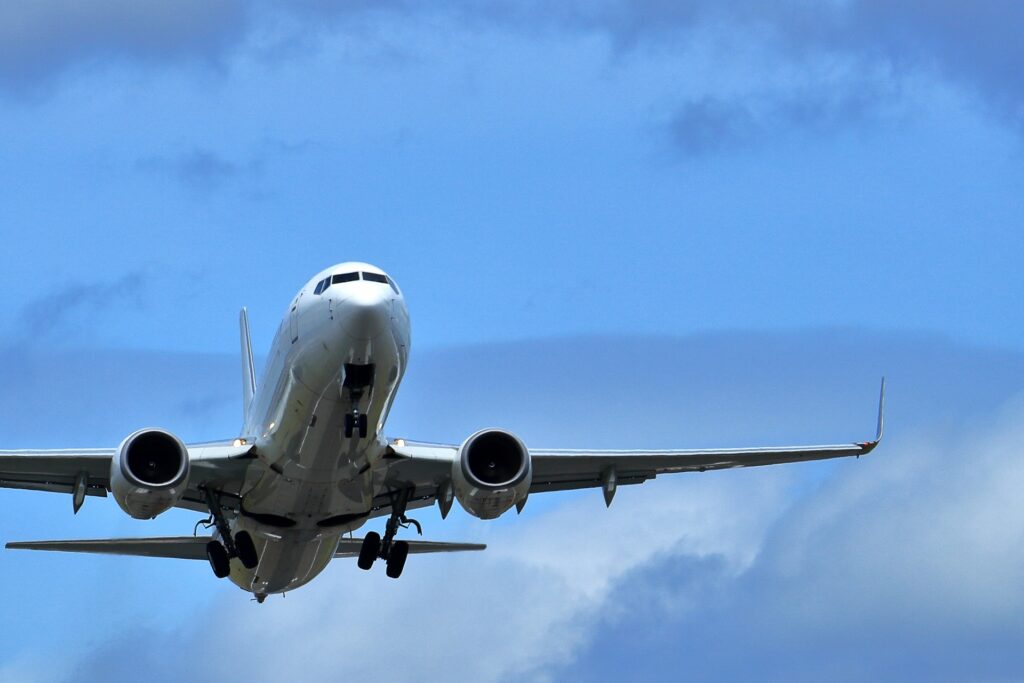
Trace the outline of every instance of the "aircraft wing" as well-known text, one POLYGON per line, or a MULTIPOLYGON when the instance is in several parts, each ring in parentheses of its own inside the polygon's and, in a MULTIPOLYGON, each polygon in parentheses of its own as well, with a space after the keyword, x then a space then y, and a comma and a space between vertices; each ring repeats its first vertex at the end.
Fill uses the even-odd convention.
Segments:
POLYGON ((206 544, 212 537, 185 536, 181 537, 134 538, 14 542, 6 543, 6 549, 18 549, 136 556, 200 560, 206 560, 206 544))
MULTIPOLYGON (((85 496, 106 496, 110 486, 111 462, 117 454, 117 449, 70 449, 66 450, 12 450, 0 451, 0 488, 27 489, 72 494, 76 513, 85 496)), ((255 457, 252 445, 237 445, 235 441, 189 445, 190 473, 188 489, 178 507, 202 511, 208 510, 198 487, 205 486, 226 493, 236 493, 244 480, 245 470, 255 457)), ((231 509, 231 499, 227 496, 222 504, 231 509)))
MULTIPOLYGON (((212 538, 208 536, 65 540, 14 542, 5 544, 7 549, 68 552, 199 560, 206 560, 206 545, 212 538)), ((408 541, 410 554, 479 551, 486 549, 485 544, 418 541, 408 541)), ((342 538, 334 556, 339 558, 358 557, 363 538, 342 538)))
MULTIPOLYGON (((610 502, 616 486, 641 483, 662 474, 736 468, 865 455, 871 452, 881 440, 884 426, 884 384, 883 379, 879 401, 876 434, 870 441, 831 445, 721 449, 642 450, 606 450, 530 449, 533 471, 530 493, 587 488, 604 488, 606 502, 610 502)), ((450 475, 452 463, 458 455, 458 446, 400 441, 391 444, 392 461, 385 479, 385 489, 397 490, 405 486, 415 486, 409 508, 422 507, 433 502, 439 488, 450 475)), ((389 497, 379 495, 374 515, 386 514, 390 509, 389 497)))

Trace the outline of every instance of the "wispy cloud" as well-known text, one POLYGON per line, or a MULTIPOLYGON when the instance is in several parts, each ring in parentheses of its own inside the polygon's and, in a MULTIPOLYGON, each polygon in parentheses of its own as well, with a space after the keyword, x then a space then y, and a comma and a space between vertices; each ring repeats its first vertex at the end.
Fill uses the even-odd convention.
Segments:
POLYGON ((256 174, 262 169, 263 164, 261 159, 253 159, 243 162, 232 161, 211 150, 198 148, 176 156, 154 156, 141 159, 135 164, 139 170, 166 175, 192 189, 202 192, 218 189, 231 180, 256 174))
POLYGON ((753 146, 772 139, 797 133, 834 133, 878 117, 887 106, 877 83, 859 82, 857 85, 831 85, 820 88, 804 88, 777 95, 728 98, 706 97, 684 103, 672 116, 668 125, 671 140, 683 155, 693 157, 735 148, 753 146))
POLYGON ((182 152, 164 155, 159 154, 142 157, 135 162, 135 168, 140 171, 170 178, 188 189, 201 193, 209 193, 222 189, 234 182, 255 180, 261 176, 268 165, 285 157, 306 153, 313 147, 308 141, 292 142, 266 138, 248 153, 234 158, 226 154, 203 147, 198 147, 182 152))
POLYGON ((95 324, 95 318, 114 308, 127 305, 137 309, 141 307, 151 279, 143 271, 132 271, 112 281, 66 283, 23 305, 19 318, 22 324, 19 329, 23 339, 36 341, 40 339, 54 340, 59 337, 65 339, 77 339, 95 324))

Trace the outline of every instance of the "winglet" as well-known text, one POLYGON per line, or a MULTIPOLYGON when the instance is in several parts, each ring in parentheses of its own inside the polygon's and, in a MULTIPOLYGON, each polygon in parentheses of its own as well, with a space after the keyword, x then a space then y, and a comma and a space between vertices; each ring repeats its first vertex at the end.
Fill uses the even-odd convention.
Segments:
POLYGON ((881 382, 879 401, 876 434, 873 441, 865 442, 859 444, 863 450, 862 454, 866 454, 870 452, 879 444, 882 439, 884 430, 884 415, 885 393, 885 379, 883 375, 881 382))
POLYGON ((884 430, 884 414, 885 392, 885 377, 883 376, 881 380, 881 384, 879 400, 878 415, 877 428, 875 440, 876 444, 881 441, 884 430))
POLYGON ((244 306, 240 312, 240 327, 242 366, 243 412, 243 421, 248 417, 248 413, 256 387, 256 382, 247 310, 244 306))

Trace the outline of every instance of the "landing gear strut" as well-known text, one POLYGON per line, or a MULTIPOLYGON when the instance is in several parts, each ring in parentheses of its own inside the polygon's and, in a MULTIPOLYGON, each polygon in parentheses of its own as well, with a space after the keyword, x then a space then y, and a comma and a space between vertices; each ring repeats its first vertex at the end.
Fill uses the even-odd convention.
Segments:
POLYGON ((359 405, 368 388, 372 391, 375 366, 371 364, 365 365, 345 363, 344 370, 343 389, 347 389, 351 400, 351 410, 344 418, 344 432, 345 438, 352 438, 354 434, 358 433, 359 438, 366 438, 368 434, 368 423, 367 416, 361 413, 359 405))
POLYGON ((230 574, 230 561, 231 557, 237 557, 243 566, 248 569, 254 569, 258 564, 259 559, 252 536, 246 531, 241 531, 236 534, 232 534, 219 502, 219 498, 216 493, 207 488, 202 488, 207 504, 210 509, 213 522, 220 536, 221 541, 213 540, 207 543, 206 550, 207 558, 215 575, 219 578, 224 578, 230 574))
POLYGON ((391 578, 399 578, 403 571, 409 551, 408 542, 394 540, 399 528, 408 528, 414 525, 418 534, 422 535, 422 527, 417 521, 406 517, 405 512, 412 489, 401 489, 393 499, 392 512, 387 523, 383 539, 375 532, 368 532, 364 538, 357 564, 361 570, 369 570, 378 557, 386 561, 386 575, 391 578))
POLYGON ((359 438, 366 438, 368 431, 368 426, 367 415, 359 413, 358 406, 358 399, 353 399, 353 408, 351 413, 345 415, 344 424, 344 433, 346 438, 352 438, 357 431, 359 438))

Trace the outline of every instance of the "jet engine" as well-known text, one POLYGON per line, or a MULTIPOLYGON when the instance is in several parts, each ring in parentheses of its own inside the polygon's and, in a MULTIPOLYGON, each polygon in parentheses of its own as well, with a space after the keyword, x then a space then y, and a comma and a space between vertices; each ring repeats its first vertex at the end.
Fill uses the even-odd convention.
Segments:
POLYGON ((495 519, 516 504, 525 501, 532 481, 532 467, 529 451, 517 437, 506 431, 491 429, 475 433, 463 443, 453 464, 452 474, 453 490, 460 503, 467 512, 481 519, 495 519))
POLYGON ((153 518, 175 505, 182 497, 186 490, 189 473, 189 463, 188 450, 177 437, 166 431, 158 429, 144 429, 131 434, 121 444, 115 457, 111 463, 110 485, 113 496, 121 508, 132 517, 138 519, 153 518))

